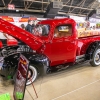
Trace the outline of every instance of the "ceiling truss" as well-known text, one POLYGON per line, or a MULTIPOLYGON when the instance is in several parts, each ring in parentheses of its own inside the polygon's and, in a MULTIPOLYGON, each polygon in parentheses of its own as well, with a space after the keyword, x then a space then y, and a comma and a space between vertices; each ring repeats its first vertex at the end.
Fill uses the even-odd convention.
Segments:
MULTIPOLYGON (((73 12, 77 9, 79 9, 79 13, 78 11, 77 15, 85 15, 83 14, 87 15, 93 10, 95 10, 91 7, 95 4, 96 0, 92 0, 94 1, 92 2, 87 6, 89 7, 84 7, 85 4, 87 0, 80 0, 80 1, 77 5, 73 5, 75 0, 65 0, 67 1, 63 3, 63 7, 68 8, 70 8, 66 11, 67 10, 63 11, 66 12, 68 14, 76 14, 73 12), (86 11, 89 13, 84 13, 86 11)), ((47 7, 50 2, 49 3, 50 0, 45 1, 47 0, 43 1, 45 0, 41 0, 41 2, 37 0, 23 0, 23 2, 24 8, 18 7, 17 6, 15 10, 23 11, 34 12, 38 12, 39 13, 40 12, 45 13, 45 11, 47 7), (38 6, 37 9, 33 9, 36 8, 36 7, 31 6, 34 4, 32 3, 37 3, 41 4, 41 5, 40 9, 38 6)), ((7 8, 8 3, 7 5, 5 1, 6 0, 2 0, 3 6, 5 7, 0 7, 0 10, 6 10, 7 8)), ((13 1, 15 0, 9 0, 9 4, 13 4, 13 1)))
MULTIPOLYGON (((83 7, 86 1, 87 0, 84 0, 82 3, 81 7, 83 7)), ((79 14, 83 13, 82 12, 82 9, 80 9, 79 14)))
POLYGON ((4 0, 2 0, 4 7, 7 5, 5 4, 4 0))

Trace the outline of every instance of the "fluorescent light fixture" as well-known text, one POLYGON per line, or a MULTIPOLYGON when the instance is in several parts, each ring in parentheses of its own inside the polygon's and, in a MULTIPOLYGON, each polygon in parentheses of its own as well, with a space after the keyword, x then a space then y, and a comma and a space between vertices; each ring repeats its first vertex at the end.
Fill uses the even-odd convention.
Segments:
POLYGON ((18 8, 16 11, 17 12, 19 12, 18 8))

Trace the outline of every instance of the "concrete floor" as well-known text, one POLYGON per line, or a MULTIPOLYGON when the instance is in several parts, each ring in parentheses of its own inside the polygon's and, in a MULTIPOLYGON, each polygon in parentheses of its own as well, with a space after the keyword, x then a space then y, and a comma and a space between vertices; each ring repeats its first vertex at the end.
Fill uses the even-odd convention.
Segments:
MULTIPOLYGON (((71 67, 63 71, 58 72, 50 74, 47 75, 42 77, 42 76, 38 78, 39 79, 35 81, 34 85, 38 94, 38 98, 36 98, 36 97, 33 90, 32 86, 27 86, 25 97, 25 99, 23 100, 100 100, 100 67, 91 67, 91 65, 89 64, 83 64, 85 65, 80 65, 71 67), (29 94, 30 93, 34 99, 31 98, 29 94)), ((0 94, 9 92, 11 95, 12 98, 13 85, 9 84, 11 85, 5 85, 7 86, 0 85, 0 94)))

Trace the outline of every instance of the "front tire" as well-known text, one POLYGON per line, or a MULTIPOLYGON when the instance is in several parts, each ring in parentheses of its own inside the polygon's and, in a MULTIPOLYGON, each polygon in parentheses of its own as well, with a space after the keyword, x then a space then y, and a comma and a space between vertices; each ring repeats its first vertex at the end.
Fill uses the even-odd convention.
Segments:
MULTIPOLYGON (((38 73, 37 69, 35 65, 29 65, 28 75, 30 76, 29 79, 27 75, 27 80, 26 85, 29 85, 33 83, 36 79, 38 75, 38 73), (30 81, 30 79, 31 79, 31 80, 30 81)), ((13 77, 14 83, 16 79, 16 72, 13 77)))
POLYGON ((29 85, 33 83, 36 79, 38 75, 38 72, 36 67, 34 66, 36 65, 31 65, 29 66, 28 75, 30 76, 27 80, 26 85, 29 85))
POLYGON ((94 67, 95 67, 100 65, 100 48, 97 48, 93 54, 92 61, 91 59, 90 64, 94 67))

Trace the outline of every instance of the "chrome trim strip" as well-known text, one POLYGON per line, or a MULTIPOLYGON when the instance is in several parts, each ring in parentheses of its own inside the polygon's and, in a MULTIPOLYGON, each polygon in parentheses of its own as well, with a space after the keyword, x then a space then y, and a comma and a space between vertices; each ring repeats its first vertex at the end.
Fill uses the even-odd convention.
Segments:
POLYGON ((85 57, 85 54, 78 56, 76 56, 76 60, 81 58, 85 57))

